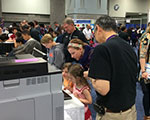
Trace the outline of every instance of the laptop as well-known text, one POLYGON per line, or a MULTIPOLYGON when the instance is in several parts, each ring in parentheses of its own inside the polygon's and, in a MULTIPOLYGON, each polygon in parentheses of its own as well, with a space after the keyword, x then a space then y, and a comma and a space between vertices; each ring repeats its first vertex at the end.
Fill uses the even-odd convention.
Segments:
POLYGON ((63 90, 62 91, 64 95, 64 100, 69 100, 73 98, 69 95, 63 90))
POLYGON ((2 55, 3 54, 10 53, 13 49, 14 47, 14 43, 10 43, 2 42, 0 44, 0 54, 2 55))

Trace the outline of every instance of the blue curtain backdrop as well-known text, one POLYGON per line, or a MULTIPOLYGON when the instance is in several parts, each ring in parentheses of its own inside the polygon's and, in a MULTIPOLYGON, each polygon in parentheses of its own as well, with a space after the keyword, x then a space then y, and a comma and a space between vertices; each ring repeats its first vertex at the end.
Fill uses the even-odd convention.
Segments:
MULTIPOLYGON (((140 26, 141 28, 141 25, 139 24, 126 24, 126 27, 127 29, 132 27, 135 28, 137 27, 135 26, 140 26)), ((147 26, 147 24, 142 24, 142 28, 146 28, 147 26)))

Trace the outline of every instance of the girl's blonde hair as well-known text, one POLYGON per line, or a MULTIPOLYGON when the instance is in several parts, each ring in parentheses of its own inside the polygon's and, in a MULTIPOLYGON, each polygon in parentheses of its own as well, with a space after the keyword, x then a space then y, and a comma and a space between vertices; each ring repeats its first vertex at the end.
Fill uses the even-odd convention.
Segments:
POLYGON ((78 78, 82 78, 80 80, 80 84, 86 86, 87 85, 90 89, 90 87, 87 81, 84 76, 84 71, 83 67, 79 64, 73 64, 69 69, 69 74, 70 74, 75 78, 80 77, 78 78))

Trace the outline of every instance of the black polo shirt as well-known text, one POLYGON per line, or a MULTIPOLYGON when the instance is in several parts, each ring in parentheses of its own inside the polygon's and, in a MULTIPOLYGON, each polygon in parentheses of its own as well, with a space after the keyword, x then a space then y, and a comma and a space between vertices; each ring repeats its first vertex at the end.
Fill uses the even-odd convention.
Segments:
POLYGON ((122 32, 119 33, 119 37, 127 41, 128 43, 129 41, 129 36, 127 32, 120 31, 122 32))
POLYGON ((131 46, 127 44, 124 40, 117 36, 115 37, 114 37, 102 44, 97 46, 94 50, 93 56, 91 60, 89 72, 89 77, 91 77, 95 79, 101 79, 108 80, 110 83, 110 89, 109 93, 105 96, 102 96, 101 99, 102 104, 107 108, 113 111, 115 111, 124 110, 130 108, 134 103, 135 105, 136 89, 136 85, 137 77, 136 79, 137 73, 137 58, 135 53, 131 47, 131 46))

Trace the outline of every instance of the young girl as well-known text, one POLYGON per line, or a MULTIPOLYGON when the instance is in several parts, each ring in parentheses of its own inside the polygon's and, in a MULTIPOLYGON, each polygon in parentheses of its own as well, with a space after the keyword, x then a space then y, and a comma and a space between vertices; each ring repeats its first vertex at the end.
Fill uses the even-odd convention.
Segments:
POLYGON ((74 83, 73 90, 73 92, 74 96, 78 98, 85 106, 85 120, 92 120, 91 113, 88 107, 89 106, 87 105, 92 103, 92 98, 90 92, 90 88, 88 83, 86 79, 84 78, 83 73, 84 71, 81 65, 79 64, 74 64, 70 67, 69 72, 69 76, 70 80, 74 83))
POLYGON ((72 64, 73 63, 68 63, 70 62, 66 63, 65 63, 62 68, 62 76, 63 78, 64 90, 68 89, 71 93, 73 90, 73 83, 70 79, 69 81, 68 72, 68 71, 72 64))

